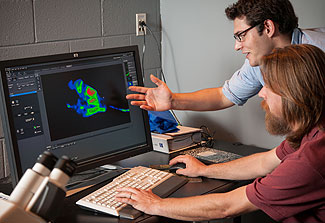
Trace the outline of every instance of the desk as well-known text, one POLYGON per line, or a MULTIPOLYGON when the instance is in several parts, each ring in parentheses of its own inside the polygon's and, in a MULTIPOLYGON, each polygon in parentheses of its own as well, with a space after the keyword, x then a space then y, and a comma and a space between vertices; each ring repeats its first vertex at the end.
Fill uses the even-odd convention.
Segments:
MULTIPOLYGON (((78 193, 66 199, 61 217, 60 217, 54 222, 59 223, 78 223, 109 223, 113 222, 115 223, 144 222, 183 222, 156 216, 151 216, 145 214, 134 220, 121 219, 113 216, 91 212, 82 209, 75 204, 76 201, 102 186, 108 182, 104 182, 86 190, 78 193)), ((217 192, 224 192, 229 191, 241 186, 249 183, 251 181, 231 181, 202 178, 202 182, 198 183, 188 183, 173 193, 170 197, 184 197, 207 194, 217 192)), ((178 154, 169 155, 153 151, 148 153, 140 155, 114 163, 123 167, 132 167, 140 165, 147 166, 158 164, 167 164, 171 158, 172 158, 178 154)), ((215 142, 214 148, 239 154, 240 155, 246 156, 254 153, 266 151, 267 150, 261 148, 234 143, 220 142, 215 142)), ((6 192, 8 191, 1 190, 3 186, 0 190, 6 192)))

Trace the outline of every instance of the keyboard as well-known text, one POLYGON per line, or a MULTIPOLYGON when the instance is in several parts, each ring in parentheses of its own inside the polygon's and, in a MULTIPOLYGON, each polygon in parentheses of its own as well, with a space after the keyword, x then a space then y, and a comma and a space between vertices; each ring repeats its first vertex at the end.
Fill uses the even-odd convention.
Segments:
POLYGON ((105 213, 123 218, 132 219, 139 217, 142 213, 128 205, 115 201, 115 195, 118 193, 116 189, 124 187, 132 187, 147 190, 152 189, 153 193, 154 193, 161 197, 165 197, 173 193, 179 188, 188 182, 186 178, 177 176, 171 173, 166 172, 142 166, 137 166, 139 167, 134 167, 121 175, 117 177, 111 182, 107 184, 93 192, 81 199, 76 202, 76 204, 83 208, 89 209, 95 211, 105 213))

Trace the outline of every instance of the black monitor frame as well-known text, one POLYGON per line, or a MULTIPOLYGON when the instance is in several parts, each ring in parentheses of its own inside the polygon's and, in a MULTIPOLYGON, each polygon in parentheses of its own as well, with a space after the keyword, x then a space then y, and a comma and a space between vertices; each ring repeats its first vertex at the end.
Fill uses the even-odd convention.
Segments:
MULTIPOLYGON (((15 186, 23 174, 18 146, 18 140, 16 136, 16 132, 13 121, 13 116, 11 111, 11 107, 7 82, 7 76, 6 78, 5 68, 43 63, 48 62, 52 62, 68 60, 79 58, 85 58, 108 55, 118 53, 133 52, 134 56, 137 76, 138 86, 143 86, 143 81, 138 50, 138 46, 130 46, 106 49, 95 50, 60 54, 55 55, 43 56, 30 58, 16 59, 4 61, 0 61, 0 71, 1 75, 0 86, 0 109, 3 126, 5 140, 5 144, 7 152, 13 186, 15 186)), ((146 144, 137 147, 127 151, 117 152, 103 156, 90 158, 81 162, 77 162, 77 172, 79 172, 94 168, 109 163, 115 162, 153 150, 148 116, 147 112, 139 108, 136 108, 141 110, 144 122, 146 140, 146 144)))

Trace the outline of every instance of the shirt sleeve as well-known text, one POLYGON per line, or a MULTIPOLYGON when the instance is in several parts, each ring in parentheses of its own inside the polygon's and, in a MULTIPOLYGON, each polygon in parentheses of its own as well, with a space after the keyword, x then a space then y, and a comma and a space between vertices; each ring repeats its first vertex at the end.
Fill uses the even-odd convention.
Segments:
POLYGON ((284 159, 284 157, 291 153, 295 152, 295 150, 289 145, 288 141, 284 140, 276 149, 276 154, 279 159, 282 160, 284 159))
POLYGON ((254 67, 250 66, 249 61, 246 59, 244 64, 241 69, 240 69, 234 73, 230 80, 227 80, 224 85, 222 90, 224 95, 232 102, 237 105, 241 105, 245 104, 247 100, 257 94, 260 90, 264 84, 261 72, 259 67, 254 67))
POLYGON ((269 215, 269 216, 278 221, 282 221, 288 218, 296 215, 307 210, 309 210, 322 204, 323 200, 319 198, 325 194, 324 182, 321 176, 318 172, 306 163, 302 161, 293 159, 285 159, 272 173, 263 178, 258 178, 251 184, 246 187, 246 194, 249 201, 269 215))
POLYGON ((325 27, 320 27, 322 28, 304 29, 302 30, 303 32, 301 43, 306 44, 310 44, 318 47, 324 51, 325 53, 325 27))

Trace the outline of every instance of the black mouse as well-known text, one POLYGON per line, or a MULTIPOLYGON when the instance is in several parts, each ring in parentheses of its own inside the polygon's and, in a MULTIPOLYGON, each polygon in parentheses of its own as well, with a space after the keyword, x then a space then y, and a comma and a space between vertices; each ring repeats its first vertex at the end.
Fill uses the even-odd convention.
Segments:
POLYGON ((176 171, 178 169, 185 169, 186 168, 186 164, 184 163, 177 163, 169 167, 169 170, 172 171, 176 171))

